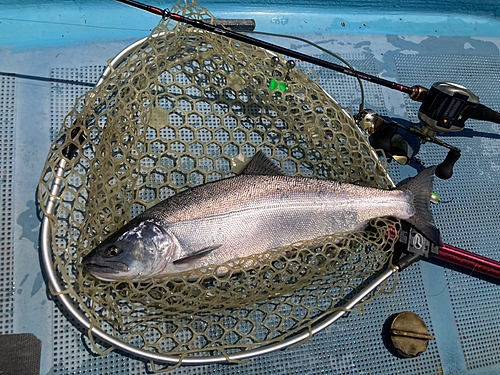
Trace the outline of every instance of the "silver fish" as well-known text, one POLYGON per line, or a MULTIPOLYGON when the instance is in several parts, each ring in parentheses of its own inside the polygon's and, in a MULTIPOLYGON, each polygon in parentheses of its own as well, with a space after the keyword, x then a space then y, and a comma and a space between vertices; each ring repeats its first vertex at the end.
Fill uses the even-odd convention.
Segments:
POLYGON ((206 184, 178 194, 161 202, 135 218, 105 240, 85 257, 82 262, 93 276, 104 281, 124 279, 131 280, 158 277, 211 265, 220 265, 230 260, 264 252, 269 249, 321 236, 366 228, 371 219, 379 217, 395 217, 410 222, 435 242, 440 242, 439 232, 433 224, 430 204, 434 167, 428 168, 406 184, 394 190, 382 190, 328 180, 288 176, 259 151, 252 160, 242 175, 206 184))

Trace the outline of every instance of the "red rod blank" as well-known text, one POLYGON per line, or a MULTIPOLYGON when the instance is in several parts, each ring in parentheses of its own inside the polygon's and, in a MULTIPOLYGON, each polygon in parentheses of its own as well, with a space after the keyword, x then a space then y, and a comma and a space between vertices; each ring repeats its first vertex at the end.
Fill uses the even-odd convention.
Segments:
POLYGON ((454 265, 462 267, 481 274, 487 276, 500 280, 500 262, 467 251, 447 244, 446 244, 439 248, 439 253, 435 258, 454 265))

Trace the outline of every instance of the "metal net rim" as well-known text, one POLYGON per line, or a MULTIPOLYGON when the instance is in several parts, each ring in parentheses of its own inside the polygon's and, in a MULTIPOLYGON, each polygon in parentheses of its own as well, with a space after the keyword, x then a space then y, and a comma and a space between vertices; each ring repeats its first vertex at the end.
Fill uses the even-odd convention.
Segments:
MULTIPOLYGON (((49 286, 71 316, 87 329, 90 339, 95 335, 114 348, 119 349, 147 360, 172 364, 200 365, 207 364, 236 362, 287 348, 305 341, 313 335, 328 327, 363 300, 367 296, 386 281, 392 275, 397 271, 397 267, 390 267, 383 272, 354 296, 341 310, 332 311, 325 319, 312 325, 309 331, 297 333, 280 342, 232 354, 197 357, 188 357, 154 352, 142 349, 127 343, 116 337, 110 335, 94 325, 75 304, 75 302, 62 286, 54 268, 52 260, 51 225, 51 216, 55 211, 57 200, 61 193, 62 177, 66 170, 68 162, 62 158, 58 164, 58 170, 44 211, 45 215, 42 222, 41 231, 42 238, 41 245, 43 264, 48 277, 49 286)), ((127 55, 151 36, 141 39, 128 46, 108 62, 108 66, 102 75, 95 87, 99 86, 120 62, 127 55)), ((317 88, 323 92, 328 98, 336 103, 337 102, 316 83, 317 88)), ((376 160, 380 163, 380 167, 385 170, 384 166, 377 155, 376 160)), ((164 36, 166 32, 155 34, 151 37, 164 36)), ((353 117, 346 109, 342 108, 343 112, 350 117, 353 117)), ((393 183, 387 174, 388 183, 393 183)))

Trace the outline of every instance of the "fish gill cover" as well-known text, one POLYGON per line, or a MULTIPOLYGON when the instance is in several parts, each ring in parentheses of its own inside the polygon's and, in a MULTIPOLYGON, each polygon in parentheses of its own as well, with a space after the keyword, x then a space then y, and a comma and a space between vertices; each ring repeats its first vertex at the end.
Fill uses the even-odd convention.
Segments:
MULTIPOLYGON (((307 329, 342 306, 349 297, 391 261, 394 239, 387 235, 389 228, 399 228, 398 220, 376 219, 369 231, 336 234, 271 250, 266 253, 232 261, 221 266, 209 267, 142 283, 122 281, 104 282, 93 278, 81 264, 81 259, 111 233, 151 206, 187 188, 236 175, 238 165, 261 150, 290 174, 316 178, 329 178, 344 182, 362 182, 371 187, 386 188, 391 184, 384 168, 350 116, 307 75, 298 69, 290 72, 285 91, 269 88, 271 79, 283 80, 289 71, 283 62, 274 67, 271 52, 163 18, 144 42, 125 57, 97 87, 78 99, 73 110, 68 115, 49 153, 39 187, 39 196, 42 207, 47 204, 60 160, 65 158, 68 163, 54 214, 50 215, 54 268, 65 290, 93 324, 112 336, 142 349, 163 353, 200 356, 224 355, 252 349, 283 340, 307 329), (65 156, 69 145, 75 155, 71 160, 65 156)), ((192 18, 217 22, 209 12, 194 2, 176 4, 172 11, 192 18)), ((364 302, 380 293, 378 288, 364 302)))

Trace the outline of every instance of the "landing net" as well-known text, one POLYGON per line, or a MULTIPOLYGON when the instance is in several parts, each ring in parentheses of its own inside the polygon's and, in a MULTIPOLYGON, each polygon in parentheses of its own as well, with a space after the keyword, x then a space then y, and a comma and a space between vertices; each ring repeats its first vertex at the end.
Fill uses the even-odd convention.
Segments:
MULTIPOLYGON (((61 160, 66 160, 67 164, 54 213, 49 214, 54 268, 64 288, 92 324, 110 335, 144 350, 188 356, 227 355, 282 341, 308 329, 338 309, 390 262, 395 238, 385 235, 393 228, 398 230, 400 222, 388 219, 375 219, 370 230, 337 234, 302 242, 247 258, 234 260, 224 265, 224 272, 217 272, 217 267, 208 267, 146 283, 104 282, 93 278, 81 265, 80 260, 103 239, 149 207, 183 190, 237 174, 257 151, 261 150, 291 175, 332 179, 344 182, 363 182, 368 186, 386 188, 391 185, 386 172, 373 150, 350 116, 314 80, 314 75, 295 69, 289 71, 282 56, 278 65, 273 64, 274 53, 168 20, 162 20, 147 39, 115 65, 101 84, 78 99, 73 110, 68 114, 50 151, 39 186, 39 201, 46 206, 61 160)), ((217 21, 209 12, 194 2, 176 5, 171 11, 195 19, 217 21)), ((376 297, 383 288, 369 295, 364 302, 376 297)))

